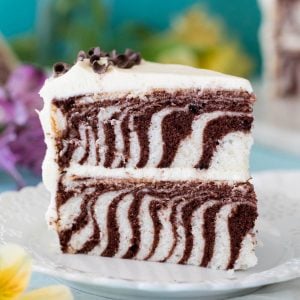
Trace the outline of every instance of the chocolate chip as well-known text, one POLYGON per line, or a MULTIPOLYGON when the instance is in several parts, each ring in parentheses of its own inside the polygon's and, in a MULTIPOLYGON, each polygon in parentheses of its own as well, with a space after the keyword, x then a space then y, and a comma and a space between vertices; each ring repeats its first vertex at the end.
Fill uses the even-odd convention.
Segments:
POLYGON ((132 49, 128 48, 127 47, 124 53, 126 56, 130 56, 131 54, 135 53, 132 49))
POLYGON ((134 66, 135 65, 135 61, 131 60, 127 60, 127 62, 128 63, 124 64, 123 68, 130 68, 134 66))
POLYGON ((132 60, 136 63, 134 64, 140 64, 141 60, 141 56, 140 53, 135 53, 131 55, 130 58, 132 60))
POLYGON ((65 69, 64 64, 62 63, 56 63, 53 68, 54 68, 54 72, 59 73, 63 72, 65 69))
POLYGON ((123 68, 126 67, 127 63, 128 63, 128 59, 126 55, 124 54, 119 54, 119 56, 118 54, 114 60, 115 64, 119 67, 123 68))
POLYGON ((131 49, 126 49, 125 52, 126 57, 127 55, 128 60, 132 61, 136 64, 139 64, 141 61, 141 57, 140 53, 136 52, 135 52, 131 49))
POLYGON ((115 49, 111 51, 109 55, 109 56, 112 61, 116 59, 118 55, 117 51, 115 49))
POLYGON ((81 50, 81 52, 80 50, 77 56, 77 60, 82 61, 87 57, 87 53, 86 55, 85 51, 81 50))
POLYGON ((88 51, 88 58, 89 58, 93 55, 95 54, 100 56, 100 51, 101 53, 100 47, 92 47, 94 48, 90 48, 88 51))
POLYGON ((88 57, 92 56, 94 52, 94 48, 92 48, 88 50, 88 57))
POLYGON ((62 75, 62 74, 66 73, 69 69, 70 68, 68 64, 61 62, 57 62, 59 63, 55 63, 53 67, 53 70, 56 76, 62 75))
POLYGON ((101 51, 100 47, 95 47, 94 49, 94 53, 92 54, 100 56, 101 55, 101 51))
POLYGON ((95 72, 99 74, 105 73, 108 67, 108 65, 104 64, 100 64, 96 61, 94 61, 92 65, 92 67, 94 71, 95 72))
POLYGON ((191 104, 189 106, 189 111, 194 114, 198 114, 200 110, 199 106, 198 106, 191 104))
POLYGON ((141 56, 139 52, 135 52, 131 49, 128 49, 128 47, 125 51, 125 55, 127 56, 129 60, 133 61, 137 64, 139 64, 141 60, 141 56))
POLYGON ((125 54, 118 54, 116 50, 112 50, 109 54, 109 61, 113 63, 112 64, 120 68, 130 68, 136 64, 139 64, 141 60, 141 54, 130 49, 126 49, 124 53, 125 54))
POLYGON ((90 62, 92 65, 94 61, 98 61, 100 59, 100 55, 96 54, 93 54, 90 58, 90 62))
MULTIPOLYGON (((89 58, 91 64, 94 71, 99 74, 104 73, 111 64, 120 68, 130 68, 137 64, 141 63, 141 56, 139 52, 135 52, 131 49, 126 49, 123 54, 119 54, 116 50, 112 50, 110 53, 103 51, 102 52, 100 47, 94 47, 89 49, 87 53, 81 50, 77 56, 77 61, 82 61, 87 58, 89 58), (100 64, 99 61, 101 57, 107 57, 107 64, 100 64)), ((54 67, 54 71, 57 76, 66 72, 69 70, 70 66, 64 63, 57 63, 54 67)))

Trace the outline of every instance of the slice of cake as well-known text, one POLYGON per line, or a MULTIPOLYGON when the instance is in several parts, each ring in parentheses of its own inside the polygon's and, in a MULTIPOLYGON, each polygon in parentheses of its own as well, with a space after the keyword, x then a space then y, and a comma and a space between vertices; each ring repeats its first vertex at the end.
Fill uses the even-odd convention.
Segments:
POLYGON ((94 47, 87 54, 81 51, 75 64, 71 67, 61 63, 55 65, 53 76, 47 80, 40 93, 44 100, 44 107, 40 114, 48 148, 43 167, 43 180, 51 195, 51 202, 47 215, 48 222, 58 233, 61 248, 64 253, 80 253, 103 256, 188 264, 221 269, 245 269, 256 264, 254 249, 256 244, 254 224, 257 217, 256 197, 250 179, 248 162, 251 145, 252 108, 255 98, 248 80, 185 66, 156 64, 142 60, 139 54, 127 49, 126 54, 105 53, 94 47))

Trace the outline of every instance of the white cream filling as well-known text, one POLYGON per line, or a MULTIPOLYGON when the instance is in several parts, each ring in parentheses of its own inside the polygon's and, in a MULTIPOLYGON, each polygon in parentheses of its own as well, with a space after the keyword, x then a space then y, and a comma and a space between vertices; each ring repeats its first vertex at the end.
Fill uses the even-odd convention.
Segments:
POLYGON ((77 164, 71 164, 71 165, 67 172, 68 175, 74 175, 80 177, 90 177, 100 179, 127 179, 150 180, 158 180, 175 181, 177 180, 182 181, 186 180, 221 181, 245 181, 249 180, 249 173, 243 170, 237 173, 226 170, 219 172, 216 170, 202 170, 191 168, 144 168, 146 169, 124 168, 110 169, 101 167, 89 166, 84 166, 77 164))
POLYGON ((89 125, 88 129, 89 135, 89 146, 88 157, 87 164, 90 165, 96 165, 96 142, 95 135, 91 127, 89 125))
POLYGON ((107 150, 107 146, 105 142, 105 135, 104 126, 103 124, 107 122, 112 116, 114 113, 119 112, 120 108, 111 106, 107 108, 101 108, 99 113, 98 116, 98 140, 100 156, 100 164, 103 165, 105 161, 105 157, 107 150))
POLYGON ((127 170, 127 167, 131 167, 136 166, 139 161, 140 157, 140 146, 137 132, 134 130, 133 115, 131 115, 130 118, 129 122, 130 136, 130 155, 126 168, 127 170))
POLYGON ((76 196, 71 198, 59 208, 59 216, 58 227, 64 230, 71 228, 72 225, 75 219, 80 215, 81 211, 81 204, 83 200, 84 194, 79 195, 81 196, 76 196))
POLYGON ((207 209, 215 204, 216 204, 217 201, 208 201, 203 204, 196 210, 194 212, 192 216, 191 222, 192 228, 193 242, 193 246, 190 257, 187 262, 188 264, 199 265, 201 264, 203 256, 205 244, 205 241, 203 236, 204 214, 207 209))
POLYGON ((142 260, 146 258, 148 256, 152 246, 154 237, 154 225, 150 214, 149 207, 150 202, 153 200, 153 196, 145 195, 142 200, 139 217, 139 221, 141 236, 140 245, 139 250, 136 256, 136 259, 142 260))
POLYGON ((114 160, 112 163, 112 168, 118 167, 118 166, 123 158, 124 141, 121 129, 121 124, 122 120, 114 120, 114 127, 115 137, 116 135, 115 143, 116 151, 114 160))
MULTIPOLYGON (((75 141, 79 143, 72 156, 71 161, 73 160, 74 161, 79 162, 84 156, 87 143, 86 128, 84 124, 80 124, 79 129, 79 133, 80 139, 81 140, 75 141)), ((61 155, 60 153, 59 155, 61 155)))
POLYGON ((116 215, 118 224, 118 228, 120 236, 119 243, 119 247, 118 251, 115 255, 115 257, 121 257, 126 254, 126 253, 128 249, 131 245, 131 241, 132 235, 133 235, 131 225, 128 216, 129 209, 131 204, 133 200, 134 199, 133 194, 127 194, 121 201, 118 206, 116 215))
POLYGON ((228 218, 236 204, 229 203, 231 204, 224 205, 216 215, 215 228, 215 241, 213 255, 209 263, 209 267, 216 269, 226 269, 230 258, 231 249, 230 242, 231 240, 228 228, 228 218))
POLYGON ((153 255, 149 260, 154 261, 159 261, 164 259, 168 256, 169 252, 170 251, 173 244, 174 238, 172 229, 172 225, 170 221, 170 217, 172 210, 172 205, 169 205, 172 203, 171 200, 168 206, 166 208, 158 210, 158 217, 162 226, 159 235, 159 241, 157 246, 153 255))

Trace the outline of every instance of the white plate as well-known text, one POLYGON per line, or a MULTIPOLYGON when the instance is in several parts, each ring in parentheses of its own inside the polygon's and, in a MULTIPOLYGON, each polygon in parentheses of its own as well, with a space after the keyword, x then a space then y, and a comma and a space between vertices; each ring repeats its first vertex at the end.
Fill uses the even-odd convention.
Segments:
POLYGON ((198 267, 135 261, 77 255, 64 255, 59 253, 57 238, 53 232, 48 231, 44 220, 44 216, 49 200, 48 194, 42 185, 34 188, 26 188, 19 192, 11 192, 0 195, 0 243, 15 242, 25 247, 33 256, 35 271, 55 276, 71 286, 87 292, 115 299, 196 299, 202 297, 216 299, 226 296, 241 295, 268 284, 289 280, 300 276, 300 172, 267 172, 254 175, 254 181, 259 201, 260 219, 258 224, 259 236, 265 246, 257 248, 259 262, 257 266, 249 270, 236 272, 216 271, 198 267))

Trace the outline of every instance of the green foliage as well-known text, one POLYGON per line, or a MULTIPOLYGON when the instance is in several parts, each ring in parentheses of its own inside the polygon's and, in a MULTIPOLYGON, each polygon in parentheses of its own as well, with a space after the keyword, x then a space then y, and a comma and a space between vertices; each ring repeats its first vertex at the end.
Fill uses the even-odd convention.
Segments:
POLYGON ((12 41, 12 46, 21 59, 30 62, 35 62, 44 65, 49 65, 58 60, 62 60, 72 62, 79 49, 87 49, 99 44, 107 44, 107 37, 110 37, 108 27, 107 12, 101 0, 44 0, 39 3, 37 23, 36 31, 35 35, 17 38, 12 41))
POLYGON ((143 56, 148 59, 164 63, 177 63, 189 65, 201 68, 210 69, 239 76, 249 76, 253 68, 253 64, 252 60, 243 50, 238 40, 228 34, 226 27, 218 18, 211 17, 203 7, 197 5, 193 6, 181 15, 174 19, 169 29, 165 31, 153 35, 144 41, 142 49, 143 56))
POLYGON ((24 62, 36 62, 37 52, 37 40, 35 36, 33 35, 28 35, 28 34, 21 37, 15 39, 11 41, 11 46, 20 60, 24 62))

